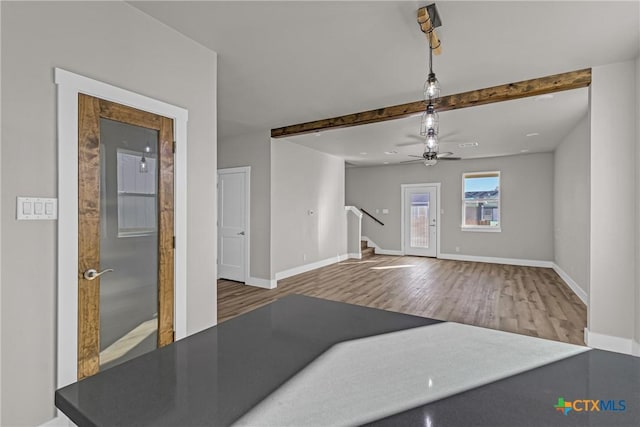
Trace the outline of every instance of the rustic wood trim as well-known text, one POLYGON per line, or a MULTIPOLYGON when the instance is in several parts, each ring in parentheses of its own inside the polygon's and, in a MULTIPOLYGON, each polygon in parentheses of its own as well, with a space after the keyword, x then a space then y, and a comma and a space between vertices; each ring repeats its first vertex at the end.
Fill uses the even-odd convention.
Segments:
POLYGON ((90 281, 84 279, 82 273, 91 268, 99 269, 100 249, 100 130, 99 122, 100 107, 98 99, 79 93, 78 101, 78 241, 78 380, 99 372, 99 320, 100 278, 90 281))
POLYGON ((162 117, 158 115, 141 110, 104 100, 100 100, 100 117, 133 125, 156 130, 160 130, 162 117))
POLYGON ((78 307, 78 379, 93 375, 100 370, 100 322, 100 278, 88 281, 81 274, 89 268, 100 269, 100 119, 104 118, 159 131, 158 228, 158 331, 157 338, 158 348, 174 341, 174 250, 173 246, 174 232, 174 155, 173 151, 174 137, 173 120, 154 114, 79 93, 78 108, 78 171, 78 307))
POLYGON ((173 120, 161 116, 159 135, 159 163, 160 167, 158 185, 158 218, 159 222, 158 243, 158 348, 174 342, 174 187, 173 120))
MULTIPOLYGON (((518 99, 528 97, 586 87, 591 84, 591 68, 501 85, 457 94, 439 97, 434 104, 439 112, 518 99)), ((424 100, 407 103, 331 118, 272 129, 271 138, 280 138, 340 128, 349 127, 403 118, 423 112, 426 108, 424 100)))
POLYGON ((442 51, 441 45, 441 41, 437 35, 435 28, 432 29, 432 24, 426 5, 425 7, 419 8, 417 12, 417 21, 421 29, 425 34, 428 40, 429 46, 433 46, 436 47, 432 49, 434 55, 440 55, 442 51))

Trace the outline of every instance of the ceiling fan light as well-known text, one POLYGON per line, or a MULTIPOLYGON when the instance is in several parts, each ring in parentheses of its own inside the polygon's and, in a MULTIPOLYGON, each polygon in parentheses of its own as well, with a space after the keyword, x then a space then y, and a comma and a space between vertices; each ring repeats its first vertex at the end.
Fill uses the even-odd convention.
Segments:
POLYGON ((430 158, 425 160, 424 163, 425 166, 433 166, 437 164, 437 158, 433 157, 435 158, 430 158))

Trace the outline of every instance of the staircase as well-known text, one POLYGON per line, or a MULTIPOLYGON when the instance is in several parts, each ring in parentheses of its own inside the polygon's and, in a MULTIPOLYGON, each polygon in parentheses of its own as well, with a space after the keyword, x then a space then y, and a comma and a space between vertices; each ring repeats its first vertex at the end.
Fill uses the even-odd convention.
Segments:
POLYGON ((363 240, 361 242, 361 254, 362 258, 360 259, 368 258, 374 255, 375 253, 375 248, 367 246, 367 241, 363 240))

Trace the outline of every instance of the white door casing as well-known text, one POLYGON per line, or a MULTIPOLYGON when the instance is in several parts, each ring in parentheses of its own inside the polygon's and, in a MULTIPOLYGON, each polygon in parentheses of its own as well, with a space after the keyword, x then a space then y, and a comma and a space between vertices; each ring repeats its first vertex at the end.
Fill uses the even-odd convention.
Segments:
POLYGON ((401 215, 402 251, 406 255, 437 257, 439 253, 439 232, 440 212, 439 193, 440 183, 434 184, 406 184, 401 186, 401 197, 402 201, 401 215))
POLYGON ((246 283, 249 277, 249 218, 250 208, 249 204, 250 188, 250 167, 239 167, 241 168, 219 169, 218 174, 218 273, 220 278, 246 283))
POLYGON ((174 119, 174 134, 177 148, 175 156, 175 217, 174 228, 176 243, 174 266, 175 293, 174 326, 176 340, 187 337, 186 263, 187 201, 186 176, 187 166, 186 151, 188 110, 61 69, 55 68, 55 81, 58 91, 57 101, 58 115, 58 247, 57 357, 56 382, 58 389, 77 380, 78 286, 77 268, 78 260, 78 93, 82 93, 174 119))

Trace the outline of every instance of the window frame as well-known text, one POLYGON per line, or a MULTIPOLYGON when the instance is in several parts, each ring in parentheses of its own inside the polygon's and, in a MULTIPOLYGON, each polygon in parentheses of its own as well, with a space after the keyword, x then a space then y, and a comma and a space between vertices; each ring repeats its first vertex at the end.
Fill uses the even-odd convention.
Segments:
POLYGON ((465 172, 462 174, 461 187, 462 198, 461 203, 461 231, 480 232, 502 232, 502 205, 501 200, 502 194, 501 171, 479 171, 477 172, 465 172), (470 178, 478 178, 495 176, 497 175, 498 181, 498 196, 494 199, 486 199, 492 201, 496 200, 499 217, 499 226, 481 225, 466 225, 466 212, 465 183, 465 179, 470 178))

